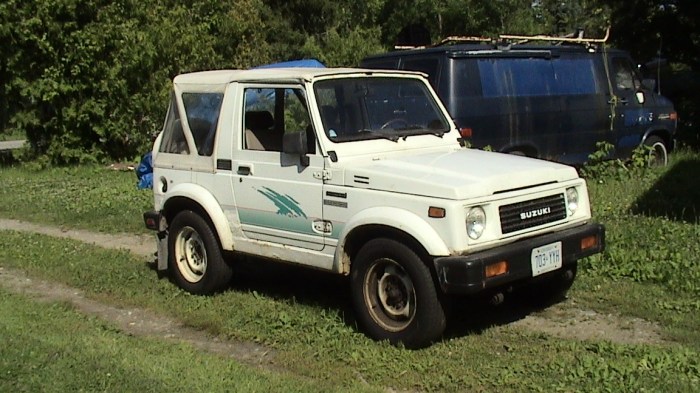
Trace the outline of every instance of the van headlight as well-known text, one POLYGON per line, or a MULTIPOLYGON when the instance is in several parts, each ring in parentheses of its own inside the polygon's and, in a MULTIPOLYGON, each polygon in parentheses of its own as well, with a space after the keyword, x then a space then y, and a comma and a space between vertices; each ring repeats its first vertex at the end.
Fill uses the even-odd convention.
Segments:
POLYGON ((485 228, 486 222, 486 215, 482 207, 478 206, 476 207, 472 207, 469 211, 466 218, 466 225, 467 233, 470 238, 475 240, 479 238, 483 233, 485 228))
POLYGON ((575 213, 579 206, 579 196, 577 191, 575 187, 566 188, 567 208, 568 212, 570 216, 575 213))

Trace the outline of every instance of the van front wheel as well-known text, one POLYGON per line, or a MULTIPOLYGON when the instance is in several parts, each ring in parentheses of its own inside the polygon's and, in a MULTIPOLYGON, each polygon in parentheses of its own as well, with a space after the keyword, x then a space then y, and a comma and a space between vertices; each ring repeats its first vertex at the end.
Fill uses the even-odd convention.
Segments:
POLYGON ((649 136, 644 142, 644 146, 649 147, 650 149, 648 155, 648 166, 652 167, 661 166, 666 166, 668 161, 668 155, 666 146, 664 142, 660 137, 656 136, 649 136))
POLYGON ((387 340, 393 344, 401 343, 408 348, 419 348, 428 345, 440 337, 445 328, 446 320, 445 313, 436 293, 436 288, 430 270, 415 252, 403 244, 391 239, 374 239, 365 244, 354 259, 351 274, 352 297, 358 320, 368 335, 377 340, 387 340))

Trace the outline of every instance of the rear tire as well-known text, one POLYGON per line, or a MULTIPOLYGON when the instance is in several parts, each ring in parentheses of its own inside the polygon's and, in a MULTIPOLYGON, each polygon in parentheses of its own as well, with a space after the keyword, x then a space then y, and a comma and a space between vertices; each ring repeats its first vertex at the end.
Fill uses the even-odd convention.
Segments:
POLYGON ((371 337, 377 340, 387 340, 393 344, 402 344, 408 348, 419 348, 429 345, 441 336, 446 326, 446 319, 443 307, 438 298, 434 281, 429 269, 415 252, 403 244, 391 239, 373 239, 362 247, 353 262, 351 277, 352 298, 358 320, 365 332, 371 337))
POLYGON ((169 270, 172 278, 179 287, 191 293, 201 295, 208 295, 223 290, 229 283, 232 276, 232 269, 225 261, 217 238, 210 226, 201 216, 192 211, 186 210, 177 214, 171 223, 168 238, 169 270))
POLYGON ((648 157, 648 167, 662 167, 667 165, 668 161, 668 155, 667 148, 664 142, 660 137, 656 136, 649 136, 644 142, 644 146, 647 146, 651 148, 648 157))

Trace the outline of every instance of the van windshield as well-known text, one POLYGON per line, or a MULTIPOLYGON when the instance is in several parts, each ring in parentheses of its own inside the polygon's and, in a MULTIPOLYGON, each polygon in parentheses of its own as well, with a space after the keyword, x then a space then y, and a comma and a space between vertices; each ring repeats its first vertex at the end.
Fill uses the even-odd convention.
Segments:
POLYGON ((425 84, 419 80, 404 78, 374 77, 355 77, 320 81, 315 84, 314 89, 325 133, 332 142, 343 142, 382 138, 394 141, 416 135, 435 135, 441 137, 449 131, 449 123, 443 115, 425 84))

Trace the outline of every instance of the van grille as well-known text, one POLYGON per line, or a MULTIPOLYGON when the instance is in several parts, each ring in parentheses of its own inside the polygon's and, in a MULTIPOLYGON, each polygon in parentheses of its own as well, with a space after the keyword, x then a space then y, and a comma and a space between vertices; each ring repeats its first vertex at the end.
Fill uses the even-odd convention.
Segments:
POLYGON ((499 212, 501 223, 501 230, 503 234, 511 233, 525 229, 534 227, 564 219, 566 218, 566 210, 564 194, 559 194, 550 196, 503 206, 499 207, 499 212))

